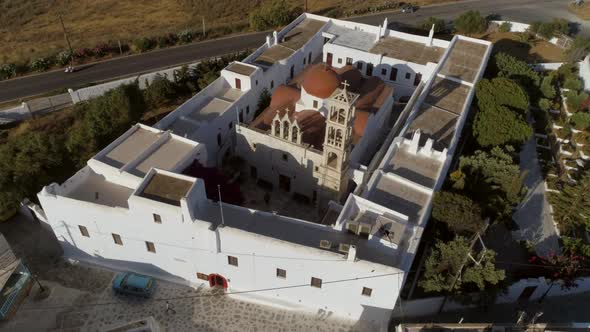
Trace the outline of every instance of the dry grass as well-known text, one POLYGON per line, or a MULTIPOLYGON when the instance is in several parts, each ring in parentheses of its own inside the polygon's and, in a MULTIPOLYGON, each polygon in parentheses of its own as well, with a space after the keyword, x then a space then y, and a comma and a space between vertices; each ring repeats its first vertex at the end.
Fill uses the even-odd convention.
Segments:
POLYGON ((568 10, 580 18, 584 20, 590 20, 590 4, 585 3, 581 6, 576 6, 575 4, 571 3, 568 6, 568 10))
MULTIPOLYGON (((205 17, 208 28, 247 23, 249 12, 261 4, 272 0, 238 1, 234 0, 47 0, 1 0, 0 6, 0 63, 25 61, 65 50, 65 43, 62 30, 57 15, 62 12, 73 48, 92 47, 101 42, 112 40, 128 40, 140 37, 158 35, 171 32, 175 33, 184 29, 199 30, 202 25, 201 16, 205 17)), ((321 13, 337 8, 348 10, 383 4, 385 0, 317 0, 311 1, 309 11, 321 13)), ((417 0, 413 3, 421 5, 448 2, 455 0, 417 0)), ((286 0, 293 6, 303 6, 303 0, 286 0)))
POLYGON ((562 62, 564 54, 563 50, 556 46, 544 40, 536 40, 529 43, 525 43, 519 40, 518 34, 510 32, 506 33, 495 32, 487 34, 479 38, 494 42, 494 52, 504 52, 512 55, 521 60, 531 63, 554 62, 562 62))

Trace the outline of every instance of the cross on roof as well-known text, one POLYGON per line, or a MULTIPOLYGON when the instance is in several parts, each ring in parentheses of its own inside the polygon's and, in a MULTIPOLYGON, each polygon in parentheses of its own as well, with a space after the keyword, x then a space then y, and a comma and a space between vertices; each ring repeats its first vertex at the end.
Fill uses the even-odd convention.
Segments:
POLYGON ((343 89, 346 91, 347 87, 351 85, 346 81, 348 80, 343 80, 345 81, 341 83, 344 87, 343 89))

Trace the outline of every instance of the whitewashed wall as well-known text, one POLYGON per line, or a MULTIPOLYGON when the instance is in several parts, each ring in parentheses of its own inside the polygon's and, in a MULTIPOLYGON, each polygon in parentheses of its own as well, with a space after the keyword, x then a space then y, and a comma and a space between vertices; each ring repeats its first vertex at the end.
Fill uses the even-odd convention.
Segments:
POLYGON ((31 118, 31 113, 28 105, 25 101, 18 106, 2 110, 0 110, 0 124, 6 124, 23 120, 31 118))
POLYGON ((579 64, 579 75, 582 79, 584 83, 584 90, 589 91, 590 91, 590 55, 587 55, 579 64))

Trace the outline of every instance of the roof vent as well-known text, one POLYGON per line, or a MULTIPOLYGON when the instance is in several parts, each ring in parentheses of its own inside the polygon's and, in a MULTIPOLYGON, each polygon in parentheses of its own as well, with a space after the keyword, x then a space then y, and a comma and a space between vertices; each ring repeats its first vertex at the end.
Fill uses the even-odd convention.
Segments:
POLYGON ((324 249, 331 249, 332 244, 331 241, 325 240, 321 240, 320 243, 320 247, 324 249))
POLYGON ((344 243, 340 243, 338 248, 339 252, 346 253, 348 253, 350 249, 350 244, 344 243))

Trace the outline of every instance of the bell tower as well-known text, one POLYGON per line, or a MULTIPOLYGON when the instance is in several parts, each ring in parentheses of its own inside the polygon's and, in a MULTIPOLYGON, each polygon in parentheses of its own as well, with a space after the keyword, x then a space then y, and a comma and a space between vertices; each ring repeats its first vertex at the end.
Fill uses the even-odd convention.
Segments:
POLYGON ((322 187, 323 196, 336 200, 340 199, 348 184, 347 174, 349 165, 348 160, 351 151, 352 131, 355 115, 355 110, 354 103, 359 95, 347 91, 348 83, 344 81, 341 88, 337 89, 327 101, 328 112, 326 122, 326 132, 323 147, 322 177, 319 182, 322 187))

